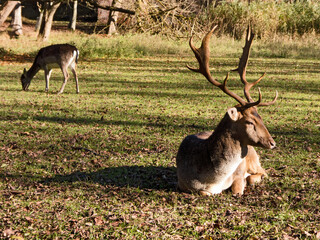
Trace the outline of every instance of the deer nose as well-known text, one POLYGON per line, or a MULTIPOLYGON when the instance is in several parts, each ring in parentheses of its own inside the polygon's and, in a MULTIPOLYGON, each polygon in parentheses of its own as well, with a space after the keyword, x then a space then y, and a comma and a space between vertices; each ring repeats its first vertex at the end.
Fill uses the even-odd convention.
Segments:
POLYGON ((275 141, 271 138, 269 142, 270 148, 270 149, 274 149, 276 146, 276 145, 275 141))

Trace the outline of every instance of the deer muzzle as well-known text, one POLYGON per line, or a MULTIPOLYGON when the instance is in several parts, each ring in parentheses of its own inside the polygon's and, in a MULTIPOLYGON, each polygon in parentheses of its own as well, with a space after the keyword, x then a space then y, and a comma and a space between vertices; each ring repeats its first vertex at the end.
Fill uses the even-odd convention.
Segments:
POLYGON ((276 142, 274 140, 270 135, 269 137, 261 138, 258 145, 261 147, 268 149, 274 149, 276 146, 276 142))
POLYGON ((276 142, 272 139, 274 138, 270 137, 268 142, 269 146, 268 148, 270 149, 274 149, 276 146, 276 142))
POLYGON ((28 88, 30 84, 30 82, 24 82, 23 84, 22 82, 22 87, 24 91, 28 91, 28 88))

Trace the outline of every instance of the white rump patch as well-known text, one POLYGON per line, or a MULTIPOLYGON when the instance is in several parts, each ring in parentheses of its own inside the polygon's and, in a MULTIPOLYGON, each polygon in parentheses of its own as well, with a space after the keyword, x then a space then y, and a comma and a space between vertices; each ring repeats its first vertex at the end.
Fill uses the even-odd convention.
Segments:
POLYGON ((79 54, 79 51, 74 50, 73 53, 73 55, 71 59, 70 59, 68 63, 68 67, 76 61, 77 55, 77 51, 79 54))

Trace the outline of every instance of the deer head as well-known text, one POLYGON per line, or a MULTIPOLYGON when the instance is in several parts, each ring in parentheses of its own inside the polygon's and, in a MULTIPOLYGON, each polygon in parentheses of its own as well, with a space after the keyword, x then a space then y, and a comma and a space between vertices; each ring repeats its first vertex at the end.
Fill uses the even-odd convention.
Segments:
POLYGON ((22 73, 21 78, 22 89, 25 91, 27 91, 31 81, 31 77, 30 79, 27 75, 27 71, 24 67, 23 75, 22 73))
POLYGON ((212 77, 209 68, 209 60, 210 56, 209 43, 212 34, 217 26, 216 26, 203 37, 201 48, 197 48, 193 45, 191 36, 189 43, 190 47, 194 53, 199 64, 199 68, 194 68, 186 66, 191 70, 202 74, 210 83, 219 88, 226 94, 236 100, 239 104, 232 108, 228 109, 227 113, 232 123, 233 121, 232 127, 237 136, 234 136, 241 139, 245 143, 249 145, 262 147, 270 149, 274 148, 276 144, 264 124, 262 119, 257 112, 257 106, 268 106, 274 104, 278 96, 278 91, 273 101, 269 102, 262 102, 262 95, 259 87, 259 94, 259 98, 257 101, 253 101, 249 92, 251 88, 261 81, 265 74, 262 75, 259 79, 254 82, 250 83, 246 80, 246 69, 248 61, 250 49, 254 36, 249 26, 246 35, 246 40, 242 55, 239 62, 238 68, 232 71, 236 71, 239 73, 240 79, 244 86, 244 93, 246 100, 245 100, 227 88, 227 81, 230 74, 227 74, 222 84, 212 77))

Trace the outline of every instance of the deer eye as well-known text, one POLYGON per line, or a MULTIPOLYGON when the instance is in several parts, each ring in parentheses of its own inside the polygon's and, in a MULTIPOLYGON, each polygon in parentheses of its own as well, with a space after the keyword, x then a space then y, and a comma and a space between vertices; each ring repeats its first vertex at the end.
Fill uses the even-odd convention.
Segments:
POLYGON ((254 125, 254 123, 250 121, 246 121, 246 124, 249 125, 254 125))

